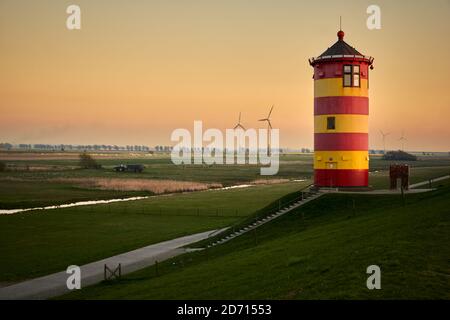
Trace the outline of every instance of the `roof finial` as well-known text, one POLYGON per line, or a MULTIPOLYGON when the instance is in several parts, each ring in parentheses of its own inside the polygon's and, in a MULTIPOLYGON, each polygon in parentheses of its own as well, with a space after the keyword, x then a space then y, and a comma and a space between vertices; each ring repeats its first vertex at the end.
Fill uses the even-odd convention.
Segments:
POLYGON ((345 34, 342 30, 342 16, 340 16, 340 29, 337 34, 339 40, 342 41, 343 41, 343 39, 345 34))

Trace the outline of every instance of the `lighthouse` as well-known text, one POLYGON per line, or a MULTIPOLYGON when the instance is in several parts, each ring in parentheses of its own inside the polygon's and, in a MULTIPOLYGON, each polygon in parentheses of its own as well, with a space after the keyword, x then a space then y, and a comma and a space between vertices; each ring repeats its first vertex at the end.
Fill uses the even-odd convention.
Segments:
POLYGON ((362 54, 344 41, 344 33, 341 29, 337 34, 339 40, 318 57, 309 59, 309 63, 314 69, 314 182, 316 187, 368 187, 369 156, 368 151, 368 126, 369 104, 368 98, 369 80, 369 69, 373 69, 373 58, 362 54))

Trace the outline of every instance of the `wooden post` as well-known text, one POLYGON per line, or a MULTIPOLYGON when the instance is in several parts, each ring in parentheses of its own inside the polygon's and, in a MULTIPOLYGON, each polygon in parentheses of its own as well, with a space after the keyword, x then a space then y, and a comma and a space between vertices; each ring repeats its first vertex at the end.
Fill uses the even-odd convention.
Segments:
POLYGON ((404 207, 406 203, 405 202, 405 197, 403 185, 401 185, 401 193, 403 205, 404 207))
POLYGON ((158 262, 156 259, 155 264, 155 270, 156 276, 159 276, 158 266, 158 262))

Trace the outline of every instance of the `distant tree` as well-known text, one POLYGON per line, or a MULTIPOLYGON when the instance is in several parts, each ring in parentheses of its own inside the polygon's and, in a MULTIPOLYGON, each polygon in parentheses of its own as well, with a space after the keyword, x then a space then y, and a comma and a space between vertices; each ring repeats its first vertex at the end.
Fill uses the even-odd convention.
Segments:
POLYGON ((12 150, 10 149, 13 147, 12 144, 8 143, 0 143, 0 149, 12 150))
POLYGON ((384 160, 404 161, 416 161, 417 159, 417 157, 404 151, 399 150, 397 151, 389 151, 381 158, 384 160))
POLYGON ((6 163, 0 161, 0 172, 2 172, 6 171, 6 163))
POLYGON ((90 155, 85 152, 81 154, 80 155, 80 167, 86 169, 100 169, 101 167, 101 165, 97 163, 97 161, 90 155))

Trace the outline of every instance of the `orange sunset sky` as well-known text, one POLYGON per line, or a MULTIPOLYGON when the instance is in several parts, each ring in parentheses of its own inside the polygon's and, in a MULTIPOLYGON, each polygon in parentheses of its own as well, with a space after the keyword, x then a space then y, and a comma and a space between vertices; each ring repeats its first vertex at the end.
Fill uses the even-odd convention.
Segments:
POLYGON ((271 104, 275 104, 272 120, 273 126, 280 129, 280 145, 293 148, 313 147, 313 71, 307 59, 319 55, 335 42, 341 14, 346 41, 364 54, 375 57, 374 69, 370 76, 370 148, 382 148, 381 130, 392 133, 386 140, 387 149, 398 149, 401 145, 399 138, 403 129, 407 140, 404 149, 422 151, 450 151, 450 0, 353 1, 247 0, 198 0, 124 1, 104 0, 86 1, 0 0, 0 142, 21 143, 38 143, 144 145, 170 144, 170 133, 177 128, 192 128, 194 120, 204 120, 204 127, 233 128, 241 110, 243 125, 247 128, 264 126, 256 120, 266 115, 271 104), (371 3, 381 6, 382 30, 368 30, 366 26, 366 9, 371 3), (82 30, 66 29, 66 7, 74 3, 81 7, 82 30))

